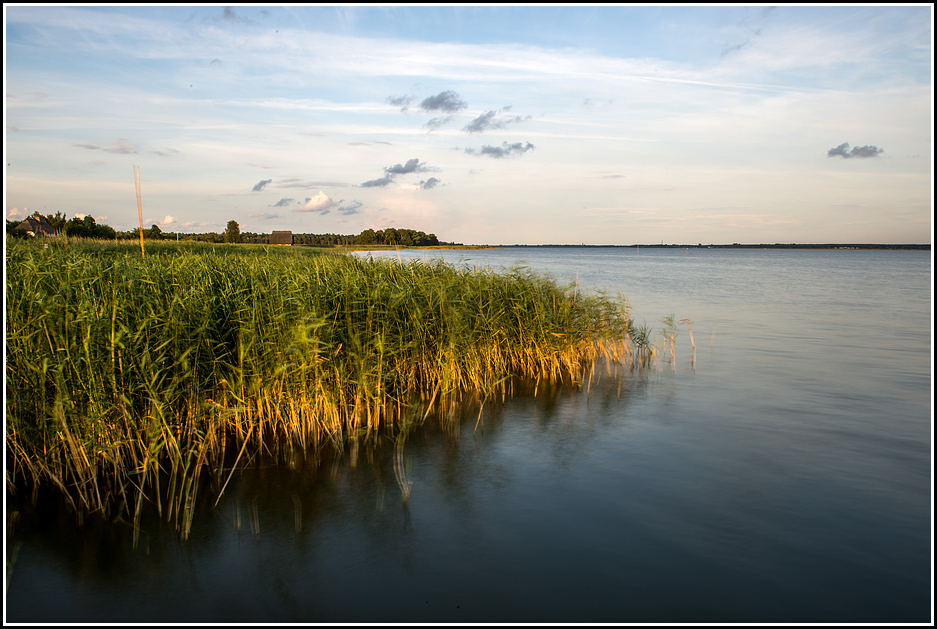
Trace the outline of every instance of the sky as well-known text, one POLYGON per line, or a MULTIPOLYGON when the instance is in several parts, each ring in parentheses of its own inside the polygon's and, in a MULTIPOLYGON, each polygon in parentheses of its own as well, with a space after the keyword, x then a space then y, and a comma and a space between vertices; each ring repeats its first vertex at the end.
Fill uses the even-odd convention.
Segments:
POLYGON ((933 232, 933 14, 931 6, 379 6, 60 6, 4 4, 4 187, 7 219, 60 212, 128 230, 139 226, 132 166, 140 168, 144 222, 170 232, 223 232, 230 219, 243 231, 358 234, 364 229, 407 228, 436 234, 440 240, 468 244, 931 243, 933 232))

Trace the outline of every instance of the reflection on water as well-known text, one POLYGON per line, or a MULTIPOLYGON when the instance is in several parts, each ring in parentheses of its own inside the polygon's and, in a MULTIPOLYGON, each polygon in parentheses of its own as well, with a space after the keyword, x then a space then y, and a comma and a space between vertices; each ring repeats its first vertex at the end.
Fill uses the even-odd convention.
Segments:
POLYGON ((929 622, 931 475, 929 268, 925 257, 901 257, 908 252, 773 252, 717 252, 688 266, 687 255, 587 259, 589 252, 553 264, 555 276, 576 266, 583 286, 619 275, 624 291, 657 329, 659 315, 692 316, 698 353, 694 370, 685 328, 678 339, 674 365, 665 361, 652 373, 602 374, 587 390, 542 385, 521 390, 511 398, 468 403, 430 416, 408 435, 397 464, 414 485, 405 505, 395 471, 396 437, 384 434, 334 449, 300 450, 281 444, 258 453, 233 477, 216 509, 210 486, 198 493, 200 503, 188 543, 181 543, 172 525, 148 512, 136 550, 129 524, 86 518, 82 529, 62 506, 43 497, 31 508, 27 495, 9 503, 21 514, 6 542, 8 555, 21 543, 9 583, 6 620, 42 622, 929 622))

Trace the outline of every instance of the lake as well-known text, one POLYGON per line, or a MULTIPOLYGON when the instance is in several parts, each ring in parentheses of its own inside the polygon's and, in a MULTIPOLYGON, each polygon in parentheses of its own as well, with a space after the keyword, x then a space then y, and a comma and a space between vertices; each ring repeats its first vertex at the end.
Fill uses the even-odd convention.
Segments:
POLYGON ((455 264, 508 267, 518 262, 582 289, 627 295, 635 319, 660 332, 664 315, 681 320, 673 362, 667 350, 650 372, 601 370, 586 390, 544 385, 483 406, 468 404, 445 422, 432 415, 409 435, 403 453, 413 493, 404 505, 394 474, 392 440, 332 451, 266 455, 234 475, 216 509, 208 498, 196 515, 188 542, 181 542, 171 523, 149 514, 135 550, 130 526, 88 518, 82 527, 56 501, 40 500, 36 509, 20 503, 10 532, 12 500, 8 498, 6 621, 11 622, 516 622, 928 623, 932 621, 932 253, 880 250, 505 248, 501 249, 357 254, 444 259, 455 264))

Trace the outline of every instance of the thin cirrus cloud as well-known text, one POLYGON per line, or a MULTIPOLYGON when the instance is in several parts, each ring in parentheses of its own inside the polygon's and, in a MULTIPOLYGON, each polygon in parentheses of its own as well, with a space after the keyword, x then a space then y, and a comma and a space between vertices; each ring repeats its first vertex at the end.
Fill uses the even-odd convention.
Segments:
POLYGON ((315 181, 305 180, 294 177, 286 177, 288 178, 278 179, 275 188, 289 188, 310 189, 326 187, 344 187, 350 184, 333 181, 315 181))
POLYGON ((141 148, 138 144, 129 142, 126 138, 116 138, 109 144, 96 143, 92 142, 81 144, 76 144, 75 146, 92 150, 99 150, 110 153, 117 154, 138 154, 141 148))
POLYGON ((849 149, 849 143, 844 143, 836 147, 829 149, 827 155, 829 157, 834 157, 839 156, 845 159, 854 158, 875 158, 885 150, 872 145, 858 146, 849 149))
MULTIPOLYGON (((90 142, 79 144, 75 144, 74 146, 91 150, 98 150, 112 154, 121 155, 140 154, 142 149, 141 145, 137 143, 129 142, 127 138, 116 138, 109 143, 90 142)), ((148 153, 162 157, 166 157, 178 155, 181 152, 173 148, 163 147, 164 148, 148 150, 148 153)), ((11 130, 19 130, 15 128, 11 130)))
MULTIPOLYGON (((312 39, 296 28, 279 30, 277 37, 278 55, 269 53, 269 40, 260 37, 237 43, 246 46, 246 53, 255 53, 254 58, 265 63, 274 60, 291 69, 307 68, 300 54, 315 56, 320 71, 327 73, 340 72, 357 75, 370 75, 375 67, 383 67, 387 60, 419 60, 420 76, 465 80, 481 77, 501 79, 560 76, 581 77, 590 70, 604 76, 611 72, 616 75, 631 74, 660 81, 665 77, 657 76, 644 58, 622 59, 582 52, 570 56, 566 51, 534 46, 519 47, 513 44, 448 44, 445 55, 438 54, 438 44, 422 41, 377 40, 322 31, 312 39), (334 51, 354 48, 356 55, 339 55, 334 51)), ((204 55, 204 49, 230 45, 237 35, 216 28, 203 28, 196 34, 176 40, 168 40, 160 35, 166 31, 153 21, 125 19, 110 25, 116 35, 112 45, 129 57, 204 55)), ((34 23, 48 29, 93 29, 101 27, 101 16, 76 9, 58 8, 56 17, 36 10, 18 11, 19 23, 34 23)), ((877 47, 851 45, 844 35, 844 44, 835 46, 839 59, 847 55, 853 63, 882 63, 877 47)), ((817 50, 778 55, 774 61, 783 69, 793 66, 800 67, 816 57, 817 50)), ((825 43, 830 37, 812 37, 825 43)), ((880 47, 887 47, 889 42, 883 39, 880 47)))

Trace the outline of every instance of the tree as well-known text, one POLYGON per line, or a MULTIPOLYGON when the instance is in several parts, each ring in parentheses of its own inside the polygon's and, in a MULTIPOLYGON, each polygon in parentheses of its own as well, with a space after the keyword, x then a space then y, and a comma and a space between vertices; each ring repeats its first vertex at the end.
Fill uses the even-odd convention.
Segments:
POLYGON ((69 237, 90 238, 94 238, 94 229, 96 225, 95 219, 91 215, 87 215, 82 218, 74 217, 65 224, 65 232, 69 237))
POLYGON ((55 215, 49 214, 44 217, 51 227, 53 227, 57 232, 61 232, 65 227, 67 223, 67 216, 61 213, 61 211, 57 211, 55 215))
POLYGON ((108 225, 104 224, 98 224, 95 228, 95 237, 98 238, 113 240, 117 238, 117 234, 115 229, 108 225))
POLYGON ((365 245, 370 245, 376 243, 376 235, 374 229, 365 229, 357 238, 356 244, 365 245))
POLYGON ((153 224, 149 229, 143 230, 143 239, 154 239, 158 240, 162 238, 161 237, 162 231, 157 225, 153 224))
POLYGON ((236 221, 230 220, 227 225, 224 236, 225 236, 225 242, 230 243, 240 243, 241 239, 239 225, 236 221))
MULTIPOLYGON (((50 215, 43 218, 54 228, 63 230, 70 237, 104 239, 112 240, 118 238, 118 233, 111 227, 105 224, 98 224, 92 215, 86 215, 82 218, 74 217, 65 223, 63 214, 57 212, 55 216, 50 215)), ((154 225, 152 229, 157 229, 157 235, 148 236, 149 229, 144 231, 144 237, 158 237, 158 228, 154 225)), ((137 237, 135 231, 122 236, 123 237, 137 237)))

